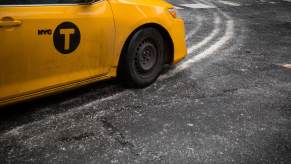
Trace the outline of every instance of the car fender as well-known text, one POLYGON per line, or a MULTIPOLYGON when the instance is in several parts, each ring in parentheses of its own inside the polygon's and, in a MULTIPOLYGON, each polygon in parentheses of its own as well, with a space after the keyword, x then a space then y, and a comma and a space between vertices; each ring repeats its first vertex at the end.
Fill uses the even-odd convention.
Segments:
POLYGON ((119 59, 122 53, 122 50, 126 43, 128 39, 136 30, 145 25, 150 24, 155 24, 160 26, 167 30, 171 37, 171 32, 175 21, 173 17, 167 12, 168 8, 172 8, 173 6, 163 1, 158 1, 146 0, 140 1, 142 0, 109 0, 112 10, 114 17, 116 33, 116 37, 114 43, 115 43, 114 50, 114 60, 112 61, 113 68, 118 66, 119 59))

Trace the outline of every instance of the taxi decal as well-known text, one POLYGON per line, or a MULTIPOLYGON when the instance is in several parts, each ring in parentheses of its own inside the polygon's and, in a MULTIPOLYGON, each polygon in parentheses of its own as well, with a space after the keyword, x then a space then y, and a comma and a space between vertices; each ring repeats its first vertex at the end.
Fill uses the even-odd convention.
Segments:
POLYGON ((78 28, 74 23, 70 22, 64 22, 57 26, 57 27, 54 32, 53 36, 53 40, 55 48, 61 53, 64 54, 68 54, 72 52, 78 48, 80 41, 81 34, 78 28))
POLYGON ((50 29, 39 29, 38 31, 38 35, 51 35, 52 34, 52 30, 50 29))

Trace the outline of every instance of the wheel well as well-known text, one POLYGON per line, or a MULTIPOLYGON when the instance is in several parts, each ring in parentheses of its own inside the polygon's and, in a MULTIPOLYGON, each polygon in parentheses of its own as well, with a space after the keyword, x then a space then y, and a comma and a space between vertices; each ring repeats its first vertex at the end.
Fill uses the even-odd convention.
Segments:
POLYGON ((119 69, 120 63, 122 59, 122 57, 125 53, 125 52, 130 40, 135 33, 139 30, 144 28, 148 28, 149 27, 157 29, 162 35, 163 38, 166 43, 166 64, 172 64, 174 59, 174 47, 172 39, 169 34, 167 30, 165 28, 158 24, 152 23, 148 23, 150 24, 145 24, 139 27, 130 34, 125 43, 123 46, 119 60, 118 67, 118 71, 119 69))

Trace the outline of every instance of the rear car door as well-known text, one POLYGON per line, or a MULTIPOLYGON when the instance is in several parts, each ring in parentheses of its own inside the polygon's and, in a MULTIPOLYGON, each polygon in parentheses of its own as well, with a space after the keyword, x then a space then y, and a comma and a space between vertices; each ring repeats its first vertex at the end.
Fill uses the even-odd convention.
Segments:
POLYGON ((109 71, 111 58, 113 54, 113 41, 115 36, 114 23, 111 9, 109 3, 105 0, 87 1, 89 0, 0 0, 0 96, 0 100, 11 98, 64 85, 86 79, 104 75, 109 71))

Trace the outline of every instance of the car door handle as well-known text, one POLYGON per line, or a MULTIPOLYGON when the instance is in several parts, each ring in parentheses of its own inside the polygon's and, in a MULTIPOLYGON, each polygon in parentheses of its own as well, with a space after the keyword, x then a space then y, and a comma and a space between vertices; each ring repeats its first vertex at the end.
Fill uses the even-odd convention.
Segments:
POLYGON ((22 21, 18 20, 3 20, 5 21, 0 21, 0 28, 3 27, 16 27, 21 25, 22 23, 22 21))

